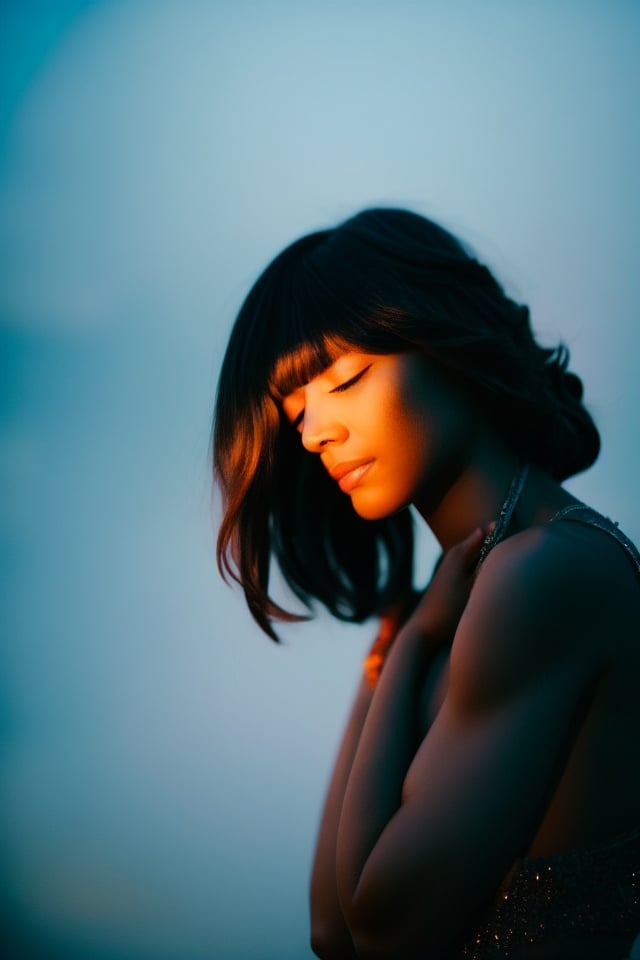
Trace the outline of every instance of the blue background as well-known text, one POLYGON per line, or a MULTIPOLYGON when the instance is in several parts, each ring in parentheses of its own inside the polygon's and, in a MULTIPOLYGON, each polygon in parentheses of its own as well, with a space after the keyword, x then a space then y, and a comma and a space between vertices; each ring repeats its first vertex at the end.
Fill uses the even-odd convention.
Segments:
MULTIPOLYGON (((3 624, 0 691, 2 907, 26 953, 115 960, 303 960, 308 957, 307 880, 320 803, 360 660, 372 632, 320 620, 285 633, 280 649, 257 632, 239 595, 222 586, 213 563, 218 504, 212 496, 208 460, 210 417, 221 356, 235 312, 256 274, 287 241, 373 204, 406 205, 440 220, 475 246, 515 296, 531 304, 534 326, 546 342, 566 339, 605 441, 599 464, 569 486, 640 539, 637 491, 640 110, 640 4, 633 2, 432 2, 343 0, 46 2, 3 2, 0 15, 0 315, 2 323, 0 473, 5 492, 0 503, 3 624)), ((436 551, 426 533, 420 541, 420 571, 428 570, 436 551)))

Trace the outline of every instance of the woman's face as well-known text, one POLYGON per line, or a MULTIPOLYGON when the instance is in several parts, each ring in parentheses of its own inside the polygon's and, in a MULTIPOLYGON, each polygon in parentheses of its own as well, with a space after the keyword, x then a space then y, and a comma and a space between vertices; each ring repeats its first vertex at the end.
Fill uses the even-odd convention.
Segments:
POLYGON ((444 381, 419 351, 380 355, 354 351, 345 353, 319 375, 284 398, 282 406, 286 417, 300 433, 304 448, 321 457, 322 463, 344 492, 350 496, 355 510, 364 519, 384 518, 413 502, 424 515, 430 514, 467 464, 471 452, 475 419, 462 397, 444 381))

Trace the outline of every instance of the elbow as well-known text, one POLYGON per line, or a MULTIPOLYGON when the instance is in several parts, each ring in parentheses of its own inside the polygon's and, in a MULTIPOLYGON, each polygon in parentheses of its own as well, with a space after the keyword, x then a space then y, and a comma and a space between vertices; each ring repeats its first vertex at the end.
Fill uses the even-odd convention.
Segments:
POLYGON ((365 960, 399 960, 397 950, 384 946, 378 942, 372 942, 369 935, 357 938, 348 936, 326 927, 316 927, 311 930, 310 944, 313 954, 321 960, 365 960))
POLYGON ((323 960, 354 960, 357 956, 350 935, 344 924, 338 924, 328 921, 312 920, 310 943, 311 949, 315 956, 323 960))
POLYGON ((436 924, 429 924, 428 919, 408 916, 404 912, 400 915, 385 915, 385 910, 380 908, 374 912, 361 913, 357 910, 353 910, 350 916, 349 923, 355 954, 359 960, 442 960, 456 955, 453 948, 458 939, 453 931, 444 931, 436 924))
MULTIPOLYGON (((404 960, 409 960, 417 955, 400 952, 397 944, 388 944, 366 937, 354 939, 355 951, 358 960, 397 960, 401 957, 404 960)), ((421 953, 420 960, 427 960, 425 955, 421 953)))
MULTIPOLYGON (((352 931, 354 949, 358 960, 396 960, 400 957, 404 960, 409 960, 414 955, 404 951, 405 944, 400 945, 399 938, 374 930, 369 927, 363 926, 352 931)), ((426 955, 422 954, 421 960, 426 960, 426 955)))
POLYGON ((321 960, 329 960, 330 956, 329 949, 329 943, 323 931, 312 928, 310 940, 310 945, 312 953, 321 960))
POLYGON ((310 944, 313 954, 321 960, 332 960, 336 956, 335 951, 335 940, 330 935, 326 928, 315 925, 311 930, 310 944))
MULTIPOLYGON (((405 954, 400 950, 398 939, 388 925, 381 922, 382 918, 380 914, 376 915, 369 912, 362 912, 353 906, 349 913, 349 925, 355 954, 359 960, 397 960, 401 957, 405 960, 405 954)), ((406 960, 410 960, 407 954, 406 960)))
POLYGON ((434 950, 431 946, 422 942, 408 941, 405 936, 391 937, 378 937, 368 933, 354 935, 353 939, 355 954, 359 960, 411 960, 443 960, 454 957, 449 951, 434 950))

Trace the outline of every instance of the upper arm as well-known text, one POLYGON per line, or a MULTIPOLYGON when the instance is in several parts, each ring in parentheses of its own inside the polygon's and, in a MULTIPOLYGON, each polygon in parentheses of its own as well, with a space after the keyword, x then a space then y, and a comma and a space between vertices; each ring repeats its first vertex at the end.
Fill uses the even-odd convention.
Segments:
POLYGON ((355 899, 399 924, 412 944, 419 939, 424 948, 442 949, 463 917, 471 917, 493 896, 514 860, 526 851, 554 789, 575 732, 577 716, 600 664, 593 641, 593 617, 575 612, 586 606, 577 602, 581 584, 551 546, 530 541, 527 550, 516 544, 488 559, 458 627, 451 654, 448 691, 438 715, 419 748, 407 773, 400 807, 375 846, 362 872, 355 899))

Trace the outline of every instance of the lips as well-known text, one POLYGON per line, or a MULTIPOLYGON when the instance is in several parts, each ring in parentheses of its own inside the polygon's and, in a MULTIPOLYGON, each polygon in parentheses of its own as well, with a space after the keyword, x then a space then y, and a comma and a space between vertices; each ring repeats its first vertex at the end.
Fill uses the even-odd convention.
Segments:
POLYGON ((356 486, 368 471, 373 463, 373 459, 361 459, 340 463, 329 469, 330 476, 337 481, 342 491, 346 493, 356 486))

